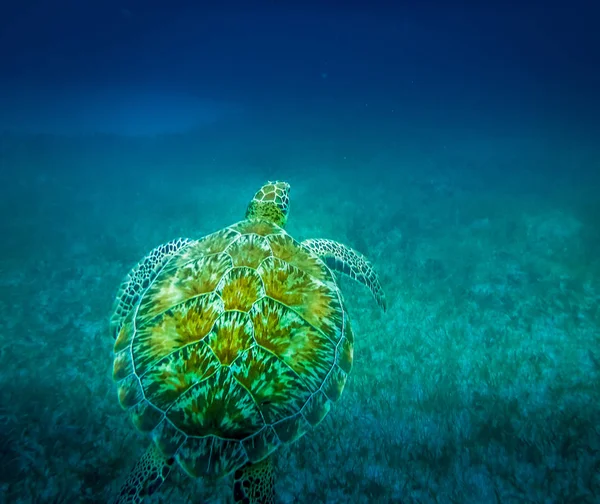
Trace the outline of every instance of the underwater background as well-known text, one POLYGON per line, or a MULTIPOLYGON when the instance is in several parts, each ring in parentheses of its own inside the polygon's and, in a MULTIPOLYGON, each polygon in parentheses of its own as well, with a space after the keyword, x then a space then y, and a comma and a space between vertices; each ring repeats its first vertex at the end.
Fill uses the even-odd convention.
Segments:
MULTIPOLYGON (((366 254, 377 268, 388 299, 388 313, 382 314, 365 288, 344 277, 341 282, 356 335, 354 367, 342 398, 319 427, 276 455, 276 496, 280 503, 600 503, 600 49, 598 2, 433 2, 343 2, 30 1, 0 6, 0 503, 109 502, 147 445, 118 403, 112 376, 112 345, 108 322, 115 294, 124 275, 153 247, 177 237, 197 238, 240 220, 254 192, 269 178, 291 183, 290 233, 297 238, 322 237, 338 240, 366 254)), ((175 470, 151 503, 231 503, 231 480, 195 481, 175 470)))

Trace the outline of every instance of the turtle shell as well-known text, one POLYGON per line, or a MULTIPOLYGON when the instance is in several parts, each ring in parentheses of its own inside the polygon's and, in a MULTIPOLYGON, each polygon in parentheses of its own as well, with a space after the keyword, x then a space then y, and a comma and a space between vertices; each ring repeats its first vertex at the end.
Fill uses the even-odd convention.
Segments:
POLYGON ((135 425, 141 432, 148 432, 165 456, 174 457, 190 476, 222 476, 248 463, 261 461, 281 444, 296 440, 325 417, 334 401, 340 397, 352 364, 353 334, 335 278, 323 262, 278 226, 264 221, 246 220, 186 245, 176 252, 162 268, 127 315, 116 339, 113 376, 118 383, 120 405, 130 410, 135 425))

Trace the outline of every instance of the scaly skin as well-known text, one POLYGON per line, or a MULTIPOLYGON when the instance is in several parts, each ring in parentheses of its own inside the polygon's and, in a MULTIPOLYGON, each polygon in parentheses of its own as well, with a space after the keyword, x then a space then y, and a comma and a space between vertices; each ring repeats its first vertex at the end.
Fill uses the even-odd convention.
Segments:
POLYGON ((152 444, 137 463, 129 474, 127 479, 121 488, 114 504, 141 504, 144 498, 155 493, 165 480, 170 471, 174 460, 165 458, 152 442, 152 444))

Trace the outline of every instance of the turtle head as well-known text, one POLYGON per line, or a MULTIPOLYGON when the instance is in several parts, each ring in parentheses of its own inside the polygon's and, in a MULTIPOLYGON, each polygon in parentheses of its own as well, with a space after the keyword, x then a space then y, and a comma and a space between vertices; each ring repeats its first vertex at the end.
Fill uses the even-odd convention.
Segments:
POLYGON ((246 219, 259 219, 271 222, 281 227, 285 227, 289 208, 289 196, 290 186, 287 182, 277 181, 273 182, 269 181, 258 190, 249 204, 247 208, 246 215, 246 219))

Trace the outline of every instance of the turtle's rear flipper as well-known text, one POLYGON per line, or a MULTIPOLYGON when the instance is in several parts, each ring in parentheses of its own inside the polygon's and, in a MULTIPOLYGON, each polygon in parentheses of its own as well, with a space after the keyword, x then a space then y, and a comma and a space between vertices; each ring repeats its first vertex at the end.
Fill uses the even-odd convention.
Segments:
POLYGON ((246 465, 235 472, 234 491, 234 502, 237 504, 274 504, 274 477, 271 457, 268 457, 257 463, 246 465))
POLYGON ((152 443, 130 473, 120 490, 119 494, 115 500, 115 504, 140 504, 146 496, 152 495, 163 483, 171 469, 174 459, 167 459, 162 454, 153 443, 152 443))

